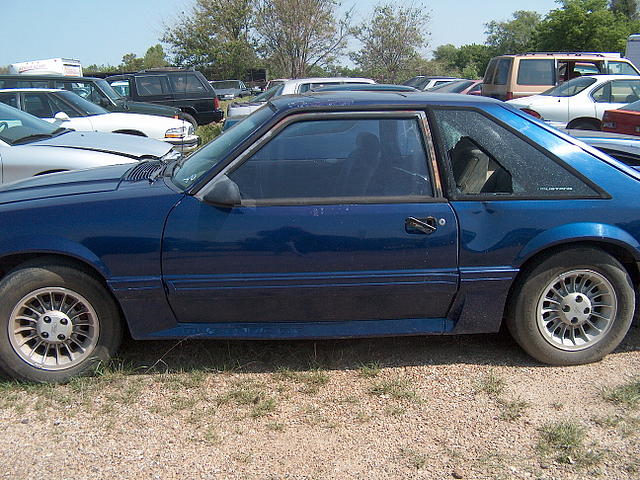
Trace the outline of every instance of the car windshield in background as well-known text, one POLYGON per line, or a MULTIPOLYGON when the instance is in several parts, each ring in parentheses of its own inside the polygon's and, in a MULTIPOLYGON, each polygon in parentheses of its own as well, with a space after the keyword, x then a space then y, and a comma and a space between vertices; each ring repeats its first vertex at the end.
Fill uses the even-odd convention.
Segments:
POLYGON ((100 88, 111 100, 115 101, 119 100, 123 97, 111 87, 107 81, 103 79, 101 79, 94 81, 100 88))
POLYGON ((63 99, 85 115, 97 115, 109 113, 107 110, 93 103, 88 101, 74 93, 66 91, 57 92, 63 99))
POLYGON ((212 81, 214 82, 210 82, 214 88, 215 89, 239 89, 240 87, 239 82, 237 81, 212 81))
POLYGON ((640 112, 640 100, 633 102, 619 108, 618 110, 623 110, 627 111, 640 112))
POLYGON ((443 84, 433 88, 429 90, 430 92, 447 93, 458 93, 471 86, 474 82, 470 80, 464 80, 462 81, 456 81, 443 84))
POLYGON ((0 102, 0 140, 12 145, 22 143, 27 143, 27 140, 36 140, 53 136, 58 131, 62 130, 57 126, 14 108, 0 102))
POLYGON ((178 187, 186 189, 194 184, 207 172, 230 153, 231 149, 240 144, 247 138, 261 125, 274 115, 272 108, 267 104, 255 111, 213 140, 204 147, 188 157, 183 163, 178 165, 172 174, 172 180, 178 187))
POLYGON ((279 95, 283 88, 283 84, 279 84, 267 90, 254 98, 251 102, 264 102, 269 100, 274 97, 279 95))
POLYGON ((566 97, 570 97, 578 94, 591 85, 596 82, 595 78, 580 77, 579 78, 575 78, 550 89, 540 94, 545 96, 566 97))

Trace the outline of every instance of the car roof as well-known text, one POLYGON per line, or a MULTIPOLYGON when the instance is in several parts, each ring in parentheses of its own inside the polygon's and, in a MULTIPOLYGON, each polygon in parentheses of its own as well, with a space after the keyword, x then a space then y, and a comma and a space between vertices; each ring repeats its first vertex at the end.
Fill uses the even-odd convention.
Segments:
POLYGON ((313 83, 334 82, 339 81, 350 82, 375 83, 375 81, 371 79, 366 78, 354 77, 306 77, 308 78, 303 78, 287 80, 283 83, 286 85, 295 85, 305 83, 313 83))
POLYGON ((343 90, 347 91, 350 90, 384 91, 414 92, 419 91, 415 88, 407 85, 383 84, 364 84, 350 83, 348 84, 342 84, 327 86, 315 89, 312 90, 315 92, 334 91, 343 90))
POLYGON ((0 89, 0 92, 4 93, 9 92, 9 93, 14 92, 46 92, 44 93, 53 92, 68 92, 68 90, 61 89, 39 88, 8 88, 4 89, 0 89))
POLYGON ((592 75, 584 75, 575 78, 593 78, 603 82, 611 80, 622 79, 629 79, 640 80, 640 76, 636 75, 632 75, 610 74, 594 74, 592 75))
POLYGON ((333 91, 329 92, 309 92, 302 94, 275 97, 268 102, 278 112, 300 109, 316 109, 320 110, 326 107, 334 109, 338 106, 342 108, 361 109, 359 110, 387 109, 391 107, 397 107, 421 109, 428 105, 436 105, 441 104, 467 106, 486 104, 505 105, 501 101, 487 97, 461 95, 457 94, 440 94, 427 92, 349 91, 333 91))
POLYGON ((0 74, 0 78, 20 79, 28 81, 29 80, 53 80, 82 81, 91 81, 102 80, 101 78, 80 76, 53 75, 49 74, 6 74, 0 74))

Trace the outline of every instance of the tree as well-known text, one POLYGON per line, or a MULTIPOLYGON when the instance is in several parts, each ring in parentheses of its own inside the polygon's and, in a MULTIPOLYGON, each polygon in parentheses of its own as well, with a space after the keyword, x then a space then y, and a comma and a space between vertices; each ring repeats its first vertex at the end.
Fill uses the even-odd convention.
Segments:
POLYGON ((631 20, 619 13, 615 12, 608 8, 607 0, 561 0, 562 8, 551 10, 538 26, 535 38, 536 49, 542 51, 584 51, 607 52, 624 52, 626 40, 629 34, 634 33, 640 28, 640 22, 631 20))
POLYGON ((368 21, 358 26, 353 33, 362 44, 361 49, 350 56, 366 75, 380 81, 394 83, 404 80, 413 75, 422 60, 418 50, 428 45, 428 34, 426 28, 429 21, 429 15, 422 6, 404 6, 391 3, 376 6, 372 16, 368 21))
POLYGON ((272 65, 275 75, 293 78, 304 77, 312 68, 330 65, 338 54, 344 50, 349 29, 350 11, 341 20, 336 16, 339 3, 334 0, 261 0, 258 4, 254 25, 261 47, 261 52, 272 65))
POLYGON ((143 65, 144 59, 139 57, 133 53, 129 53, 124 55, 123 55, 121 63, 119 67, 120 71, 138 71, 143 69, 143 65))
POLYGON ((435 49, 433 54, 434 60, 447 66, 452 75, 458 75, 467 78, 478 78, 483 75, 490 60, 495 54, 494 49, 486 45, 472 44, 468 44, 457 47, 451 44, 444 44, 435 49))
POLYGON ((615 13, 623 15, 631 20, 638 20, 640 17, 639 7, 638 4, 638 0, 611 0, 610 5, 611 10, 615 13))
POLYGON ((255 66, 257 59, 250 35, 252 19, 254 12, 252 0, 197 0, 190 13, 181 15, 177 23, 173 26, 166 28, 161 40, 170 45, 176 64, 181 66, 206 67, 215 71, 220 78, 242 78, 246 70, 255 66))
POLYGON ((485 25, 485 32, 488 36, 485 43, 493 49, 495 55, 524 53, 533 49, 536 29, 541 20, 541 15, 536 12, 530 11, 520 10, 512 13, 512 20, 506 21, 491 21, 485 25))

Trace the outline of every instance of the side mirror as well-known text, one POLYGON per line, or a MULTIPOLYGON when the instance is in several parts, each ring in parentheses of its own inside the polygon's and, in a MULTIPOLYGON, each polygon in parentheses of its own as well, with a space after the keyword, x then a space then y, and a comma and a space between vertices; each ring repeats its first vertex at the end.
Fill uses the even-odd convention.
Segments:
POLYGON ((232 208, 241 204, 241 197, 239 189, 236 183, 234 182, 225 175, 223 175, 212 184, 206 187, 206 191, 196 196, 201 199, 201 200, 209 204, 228 208, 232 208))
POLYGON ((57 121, 62 121, 60 122, 69 121, 70 119, 70 117, 64 112, 60 111, 55 114, 54 119, 57 121))

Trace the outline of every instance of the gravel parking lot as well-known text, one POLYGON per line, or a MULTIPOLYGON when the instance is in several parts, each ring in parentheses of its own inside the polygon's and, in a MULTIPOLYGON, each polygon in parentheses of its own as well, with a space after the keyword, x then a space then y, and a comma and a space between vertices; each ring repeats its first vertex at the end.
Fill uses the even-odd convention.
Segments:
POLYGON ((90 378, 78 379, 65 386, 18 385, 7 380, 0 384, 0 479, 93 479, 116 478, 157 479, 554 479, 640 479, 640 328, 634 327, 621 347, 600 363, 574 367, 547 367, 530 360, 506 334, 489 335, 305 342, 125 342, 120 359, 90 378))

